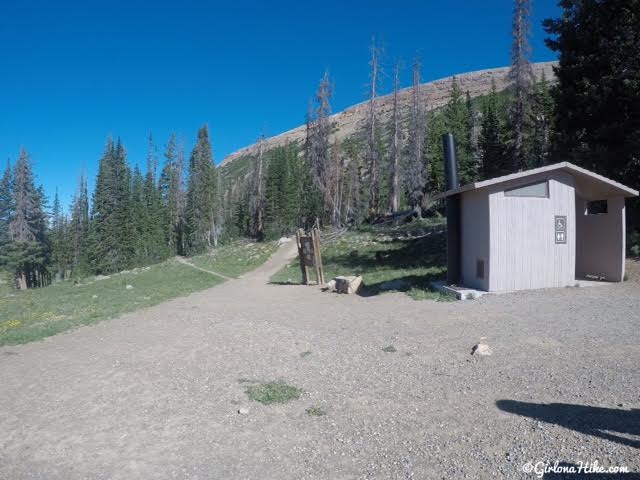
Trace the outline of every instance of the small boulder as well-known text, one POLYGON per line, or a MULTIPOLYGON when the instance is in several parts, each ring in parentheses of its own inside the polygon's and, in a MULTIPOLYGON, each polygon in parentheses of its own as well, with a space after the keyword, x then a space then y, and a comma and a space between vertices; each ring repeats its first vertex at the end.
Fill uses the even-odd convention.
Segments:
POLYGON ((237 410, 237 413, 241 415, 245 415, 249 414, 249 409, 247 408, 242 407, 237 410))
POLYGON ((135 287, 131 286, 133 285, 127 284, 125 288, 128 290, 131 290, 135 287))
POLYGON ((334 279, 326 283, 324 287, 323 288, 324 291, 334 291, 336 288, 336 280, 334 279))
POLYGON ((98 297, 97 293, 96 295, 95 293, 93 296, 92 294, 92 299, 97 299, 98 297))
POLYGON ((363 282, 362 276, 340 276, 335 278, 335 285, 337 293, 350 294, 357 293, 361 287, 363 282))
POLYGON ((476 356, 488 356, 492 355, 493 351, 489 345, 482 343, 478 343, 472 347, 471 354, 471 355, 476 356))

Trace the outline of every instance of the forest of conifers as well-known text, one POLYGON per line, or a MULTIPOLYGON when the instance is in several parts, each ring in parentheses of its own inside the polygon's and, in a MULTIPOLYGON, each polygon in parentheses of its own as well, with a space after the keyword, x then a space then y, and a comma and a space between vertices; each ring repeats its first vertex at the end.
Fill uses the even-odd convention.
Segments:
MULTIPOLYGON (((199 129, 193 150, 187 157, 175 135, 168 138, 162 156, 151 136, 144 174, 137 165, 132 168, 121 141, 107 138, 93 192, 89 193, 87 179, 82 177, 71 205, 64 209, 57 195, 48 203, 43 188, 37 186, 29 153, 23 148, 14 164, 8 163, 0 182, 0 263, 12 283, 21 289, 46 285, 57 279, 94 274, 105 274, 161 261, 171 256, 200 253, 237 237, 275 238, 320 219, 324 225, 353 226, 378 220, 386 215, 410 212, 409 218, 437 214, 441 206, 430 199, 444 188, 441 134, 448 132, 455 134, 461 181, 465 183, 564 160, 568 160, 636 188, 640 187, 640 2, 562 0, 563 18, 546 20, 547 45, 560 56, 555 79, 535 78, 528 57, 528 0, 515 0, 510 88, 473 99, 452 79, 448 103, 440 109, 430 109, 421 87, 421 64, 417 58, 412 65, 413 90, 410 108, 401 108, 397 101, 401 70, 394 68, 392 115, 382 118, 379 111, 381 49, 372 41, 368 116, 358 132, 339 143, 334 139, 331 115, 332 80, 325 73, 307 117, 306 141, 266 150, 261 139, 257 154, 243 160, 251 164, 247 174, 232 177, 215 166, 207 125, 199 129)), ((632 248, 637 239, 640 212, 637 201, 630 204, 627 215, 632 248)))

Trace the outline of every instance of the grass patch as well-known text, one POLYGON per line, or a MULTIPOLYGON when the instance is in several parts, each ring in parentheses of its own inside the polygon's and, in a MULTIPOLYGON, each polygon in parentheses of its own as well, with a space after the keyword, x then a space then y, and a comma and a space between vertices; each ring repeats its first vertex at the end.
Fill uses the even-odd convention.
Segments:
MULTIPOLYGON (((91 277, 77 282, 65 281, 43 288, 17 292, 5 283, 0 284, 0 346, 20 344, 41 339, 83 325, 87 325, 118 316, 124 313, 155 305, 161 302, 220 284, 223 280, 219 277, 194 269, 172 258, 162 263, 113 275, 101 280, 91 277), (127 289, 126 285, 131 285, 133 289, 127 289)), ((243 273, 261 264, 276 245, 269 244, 255 244, 251 246, 234 244, 219 247, 214 257, 220 260, 219 264, 208 258, 210 269, 216 271, 218 266, 226 272, 243 273), (232 259, 245 258, 238 266, 231 267, 232 259)))
POLYGON ((250 400, 256 401, 266 405, 273 404, 282 404, 299 398, 303 391, 296 387, 285 383, 281 381, 275 381, 273 382, 268 382, 255 385, 251 385, 245 390, 250 400))
MULTIPOLYGON (((440 219, 414 221, 412 223, 389 227, 367 226, 360 230, 347 233, 335 241, 321 245, 326 280, 342 275, 363 275, 364 285, 361 295, 374 295, 392 290, 406 291, 413 298, 423 300, 443 300, 440 294, 429 290, 431 281, 442 279, 446 276, 446 240, 444 220, 440 219)), ((298 260, 297 258, 270 278, 273 283, 291 283, 298 284, 302 281, 298 260)))
POLYGON ((323 416, 328 415, 326 411, 320 407, 316 406, 312 406, 306 409, 305 410, 306 414, 310 416, 323 416))
POLYGON ((305 352, 301 352, 300 355, 303 358, 308 356, 311 355, 312 352, 310 351, 303 351, 305 352))
POLYGON ((276 251, 277 247, 275 242, 258 243, 246 242, 238 242, 230 246, 224 246, 213 250, 209 253, 190 258, 192 264, 201 268, 213 271, 232 278, 236 278, 262 264, 276 251))
POLYGON ((393 353, 397 352, 397 349, 392 345, 388 345, 390 346, 383 347, 382 350, 384 352, 389 353, 393 353))
POLYGON ((415 300, 431 300, 441 302, 451 302, 458 300, 452 295, 444 294, 438 291, 432 289, 412 288, 406 294, 415 300))

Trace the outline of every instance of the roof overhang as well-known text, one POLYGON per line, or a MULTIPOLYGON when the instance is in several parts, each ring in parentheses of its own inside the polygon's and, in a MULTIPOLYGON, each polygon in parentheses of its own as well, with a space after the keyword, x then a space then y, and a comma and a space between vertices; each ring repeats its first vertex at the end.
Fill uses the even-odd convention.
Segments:
POLYGON ((511 174, 465 185, 456 189, 449 190, 433 197, 435 201, 446 197, 522 179, 556 171, 565 171, 573 175, 576 180, 576 190, 585 197, 603 199, 616 196, 631 197, 638 196, 639 192, 620 183, 580 167, 568 162, 562 162, 555 164, 511 174))

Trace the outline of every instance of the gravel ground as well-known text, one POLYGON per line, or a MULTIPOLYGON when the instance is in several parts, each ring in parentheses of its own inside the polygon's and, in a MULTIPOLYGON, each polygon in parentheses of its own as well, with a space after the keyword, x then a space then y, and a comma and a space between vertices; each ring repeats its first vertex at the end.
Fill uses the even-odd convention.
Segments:
POLYGON ((314 287, 266 285, 269 278, 292 252, 291 245, 283 247, 267 264, 248 275, 209 290, 31 344, 0 348, 0 479, 201 479, 518 478, 537 478, 522 472, 522 464, 540 461, 574 463, 597 460, 603 466, 627 466, 631 472, 640 472, 640 317, 640 264, 629 261, 630 282, 604 287, 556 289, 487 296, 475 301, 445 303, 417 302, 402 294, 386 294, 369 298, 322 293, 314 287), (249 401, 245 392, 248 381, 283 380, 304 390, 302 397, 283 405, 264 405, 249 401), (495 353, 490 357, 472 358, 469 350, 484 337, 495 353), (328 415, 311 417, 304 410, 319 406, 328 415), (393 344, 395 353, 381 350, 393 344))

